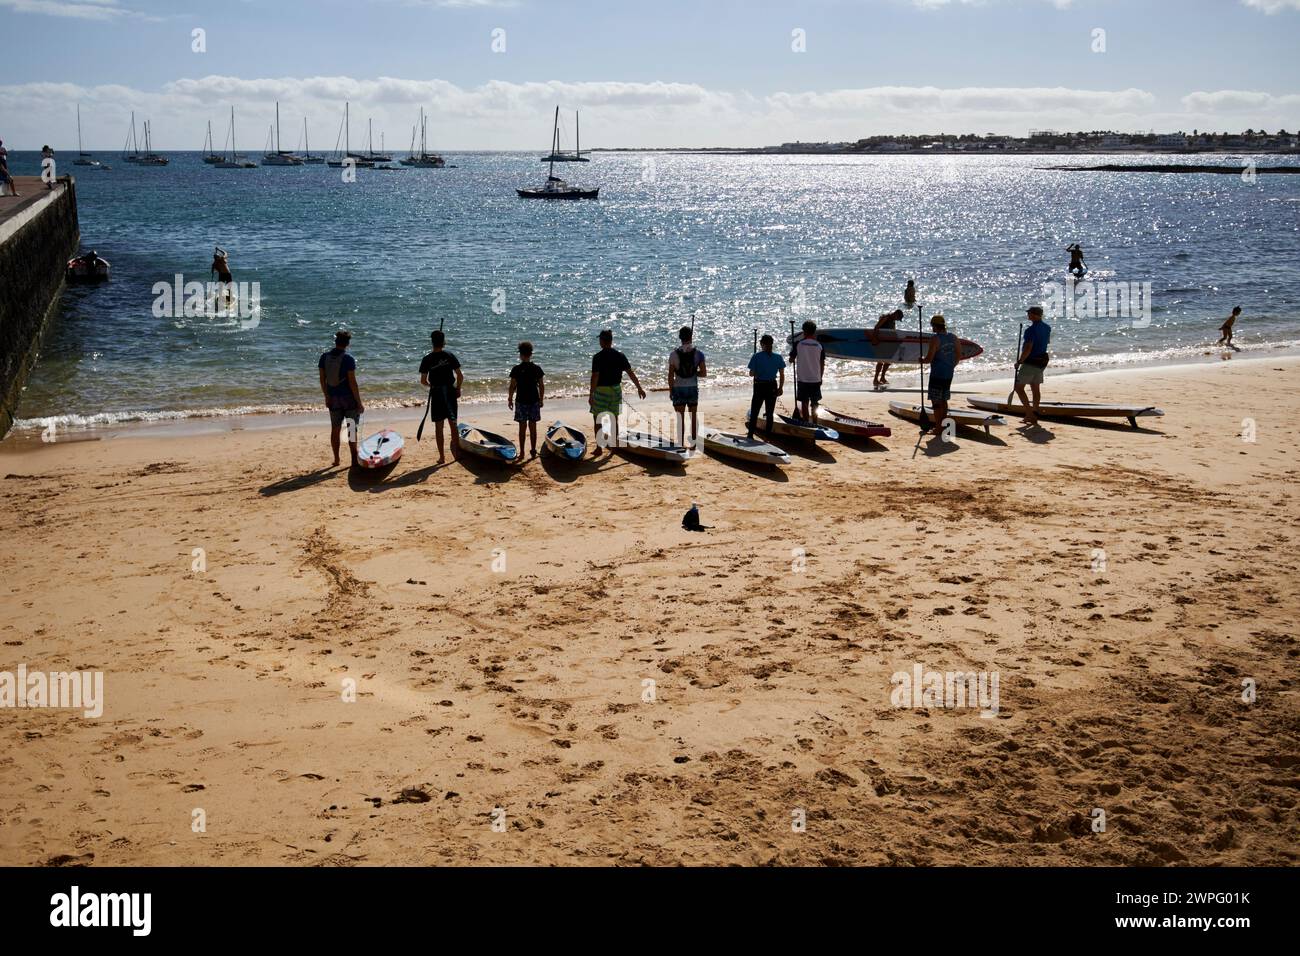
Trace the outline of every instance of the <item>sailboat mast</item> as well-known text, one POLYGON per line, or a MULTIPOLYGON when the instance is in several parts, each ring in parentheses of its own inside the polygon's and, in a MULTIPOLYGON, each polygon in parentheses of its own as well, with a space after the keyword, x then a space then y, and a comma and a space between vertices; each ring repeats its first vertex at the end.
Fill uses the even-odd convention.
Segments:
POLYGON ((576 143, 575 148, 575 159, 581 159, 580 139, 579 113, 575 110, 575 139, 576 143))
POLYGON ((232 104, 231 115, 231 162, 234 163, 236 161, 237 155, 235 143, 235 112, 232 104))
POLYGON ((304 144, 306 155, 310 158, 310 151, 308 137, 308 132, 307 119, 304 115, 304 144))
POLYGON ((79 102, 77 108, 78 141, 78 150, 79 156, 84 156, 81 128, 79 102))
POLYGON ((281 153, 280 132, 280 118, 279 105, 277 100, 276 105, 276 152, 281 153))
POLYGON ((559 106, 557 105, 554 120, 552 146, 550 158, 548 177, 553 177, 554 169, 555 154, 558 148, 558 128, 559 106))
POLYGON ((350 104, 345 100, 345 158, 350 155, 350 104))

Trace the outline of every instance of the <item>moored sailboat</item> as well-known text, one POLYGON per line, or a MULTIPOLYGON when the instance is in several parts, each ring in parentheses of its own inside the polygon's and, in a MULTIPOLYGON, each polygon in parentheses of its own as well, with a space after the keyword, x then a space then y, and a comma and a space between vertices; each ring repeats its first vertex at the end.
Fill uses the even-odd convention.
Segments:
POLYGON ((589 162, 590 160, 582 155, 580 147, 580 122, 579 113, 575 110, 575 149, 572 153, 566 152, 558 148, 558 137, 555 142, 555 146, 550 155, 541 158, 541 162, 589 162))
POLYGON ((74 161, 74 165, 98 167, 102 164, 93 158, 92 154, 85 152, 82 145, 82 138, 79 103, 77 109, 78 143, 78 158, 74 161))
POLYGON ((534 189, 516 188, 518 198, 559 199, 598 199, 599 187, 592 189, 585 189, 571 185, 554 175, 554 157, 558 152, 559 107, 557 105, 553 128, 551 157, 549 171, 546 183, 542 187, 534 189))
POLYGON ((401 164, 408 167, 431 168, 444 168, 446 164, 444 159, 439 155, 429 153, 427 147, 427 121, 422 107, 421 109, 419 126, 420 132, 420 149, 418 153, 414 150, 414 132, 412 142, 412 147, 407 158, 400 160, 401 164))
POLYGON ((231 148, 228 160, 224 158, 219 162, 214 164, 214 168, 231 169, 241 169, 256 168, 257 164, 237 154, 235 146, 235 133, 234 110, 232 105, 229 135, 229 140, 231 148))
POLYGON ((272 131, 274 135, 274 150, 271 149, 268 141, 268 148, 264 154, 262 162, 262 166, 303 166, 303 161, 291 152, 282 150, 280 140, 280 128, 279 105, 277 100, 276 105, 276 121, 272 131))

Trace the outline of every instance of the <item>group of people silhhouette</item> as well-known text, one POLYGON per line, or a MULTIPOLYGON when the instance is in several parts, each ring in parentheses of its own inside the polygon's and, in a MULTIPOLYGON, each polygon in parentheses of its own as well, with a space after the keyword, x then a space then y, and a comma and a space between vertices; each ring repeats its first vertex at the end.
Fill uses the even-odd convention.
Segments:
MULTIPOLYGON (((349 438, 352 460, 356 464, 357 430, 364 407, 356 377, 356 361, 348 352, 350 332, 339 331, 333 349, 321 355, 318 363, 320 384, 331 419, 331 440, 335 465, 340 464, 340 434, 344 421, 350 421, 349 438)), ((643 401, 647 394, 627 356, 614 347, 612 330, 599 332, 600 349, 592 357, 587 399, 596 430, 608 427, 610 451, 619 444, 619 420, 624 406, 623 381, 625 374, 643 401)), ((427 413, 435 426, 440 465, 446 462, 447 424, 454 432, 464 377, 459 359, 446 348, 446 336, 441 330, 431 333, 432 350, 420 360, 420 384, 428 389, 427 413)), ((666 372, 670 401, 677 418, 677 434, 681 443, 695 445, 699 435, 699 382, 708 376, 706 355, 694 342, 693 328, 684 326, 678 331, 679 344, 669 353, 666 372)), ((1028 324, 1015 365, 1014 391, 1025 410, 1024 422, 1030 428, 1038 426, 1044 372, 1050 360, 1051 327, 1044 321, 1044 308, 1036 305, 1027 309, 1028 324)), ((518 344, 519 362, 510 370, 507 403, 518 426, 518 446, 522 452, 527 439, 531 458, 537 456, 537 427, 545 402, 545 372, 534 360, 534 345, 526 341, 518 344)), ((948 414, 953 377, 962 359, 959 342, 941 313, 930 318, 931 332, 921 363, 929 366, 927 397, 932 407, 929 434, 940 435, 948 414)), ((754 384, 745 430, 751 440, 757 431, 772 434, 777 399, 785 393, 787 359, 775 349, 774 337, 764 334, 747 367, 754 384)), ((796 421, 810 423, 816 421, 827 357, 813 321, 805 321, 789 353, 796 380, 796 421)), ((895 330, 905 313, 901 309, 881 315, 867 335, 874 344, 883 330, 895 330)), ((1221 342, 1231 345, 1233 326, 1242 309, 1237 306, 1222 327, 1221 342)), ((888 361, 877 363, 873 383, 878 389, 887 386, 888 361)), ((223 252, 212 264, 224 283, 231 282, 228 263, 223 252)), ((916 302, 916 285, 909 279, 903 298, 910 307, 916 302)), ((1081 247, 1071 246, 1072 265, 1084 268, 1081 247)), ((593 443, 593 459, 601 455, 601 443, 593 443)), ((452 455, 457 456, 455 435, 451 436, 452 455)))

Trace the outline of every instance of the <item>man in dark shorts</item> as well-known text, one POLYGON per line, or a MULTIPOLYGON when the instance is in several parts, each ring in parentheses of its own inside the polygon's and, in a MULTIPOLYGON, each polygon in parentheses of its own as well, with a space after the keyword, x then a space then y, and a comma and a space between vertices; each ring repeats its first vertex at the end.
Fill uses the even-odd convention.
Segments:
POLYGON ((1031 324, 1024 334, 1022 349, 1017 362, 1014 391, 1026 410, 1024 418, 1025 425, 1032 428, 1037 426, 1041 395, 1041 386, 1044 380, 1044 370, 1049 364, 1049 348, 1051 327, 1043 321, 1044 311, 1041 306, 1032 306, 1026 311, 1031 324), (1026 393, 1026 385, 1032 390, 1032 405, 1026 393))
POLYGON ((344 420, 348 421, 348 441, 350 448, 352 465, 356 466, 359 421, 364 409, 356 379, 356 361, 347 351, 351 337, 349 331, 341 330, 335 336, 335 347, 321 355, 318 364, 320 385, 331 417, 331 440, 334 467, 340 465, 340 433, 344 420))
POLYGON ((698 379, 708 376, 704 352, 693 345, 693 330, 688 326, 683 326, 679 331, 680 346, 671 351, 668 362, 668 383, 670 391, 670 399, 678 419, 678 439, 682 446, 695 447, 698 434, 698 379), (689 442, 685 434, 685 413, 688 408, 691 414, 691 428, 689 442))
MULTIPOLYGON (((602 417, 610 421, 610 455, 618 444, 618 417, 621 413, 622 399, 622 377, 625 371, 637 389, 640 399, 645 400, 646 394, 628 360, 622 352, 613 348, 613 332, 607 329, 600 332, 599 339, 601 350, 593 356, 589 393, 589 407, 593 415, 596 435, 600 435, 602 417)), ((593 457, 598 457, 600 453, 599 438, 593 445, 593 457)))
MULTIPOLYGON (((463 376, 460 363, 454 354, 445 350, 445 336, 442 330, 431 332, 432 351, 423 358, 420 365, 421 384, 429 389, 429 415, 435 426, 440 465, 445 463, 444 421, 450 422, 452 432, 456 429, 458 412, 457 403, 463 383, 463 376)), ((454 434, 451 441, 453 457, 458 457, 456 440, 454 434)))
POLYGON ((792 352, 791 361, 795 366, 797 415, 804 421, 810 422, 814 420, 822 397, 821 390, 825 361, 825 351, 816 336, 816 324, 810 320, 802 324, 803 336, 796 344, 792 352))
POLYGON ((760 408, 765 410, 767 435, 771 434, 776 400, 783 393, 786 363, 782 356, 773 351, 774 341, 773 336, 765 334, 760 340, 761 349, 751 357, 748 368, 754 380, 750 411, 747 420, 747 437, 753 439, 760 408))
POLYGON ((514 411, 514 420, 519 424, 518 446, 522 454, 526 429, 531 442, 531 457, 537 457, 537 426, 544 403, 544 371, 532 361, 533 347, 529 341, 519 342, 520 363, 512 368, 510 373, 507 406, 514 411))

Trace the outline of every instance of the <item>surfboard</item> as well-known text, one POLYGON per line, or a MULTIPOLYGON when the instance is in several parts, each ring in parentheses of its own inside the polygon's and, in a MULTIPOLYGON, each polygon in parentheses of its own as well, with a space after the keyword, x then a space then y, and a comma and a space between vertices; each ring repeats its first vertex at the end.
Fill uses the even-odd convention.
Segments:
MULTIPOLYGON (((988 434, 992 425, 1006 425, 1005 420, 998 415, 984 412, 949 407, 948 415, 959 427, 982 428, 988 434)), ((890 402, 890 413, 912 422, 920 423, 923 415, 932 422, 934 411, 931 407, 923 407, 914 403, 890 402)))
POLYGON ((401 435, 390 429, 385 429, 361 441, 357 450, 358 463, 362 468, 377 469, 387 467, 396 463, 400 458, 404 449, 404 441, 401 435))
MULTIPOLYGON (((1162 409, 1150 406, 1086 403, 1039 402, 1039 417, 1067 419, 1074 418, 1125 418, 1135 428, 1139 427, 1136 420, 1140 417, 1156 417, 1165 415, 1162 409)), ((1023 417, 1027 410, 1023 405, 1010 403, 997 397, 975 397, 967 399, 970 405, 978 409, 1023 417)))
MULTIPOLYGON (((869 329, 834 328, 818 330, 817 337, 828 357, 848 360, 918 364, 921 358, 928 350, 933 333, 888 329, 875 330, 869 329)), ((969 360, 982 354, 984 350, 977 342, 959 338, 958 343, 962 361, 969 360)), ((787 340, 792 346, 803 334, 799 334, 787 340)))

